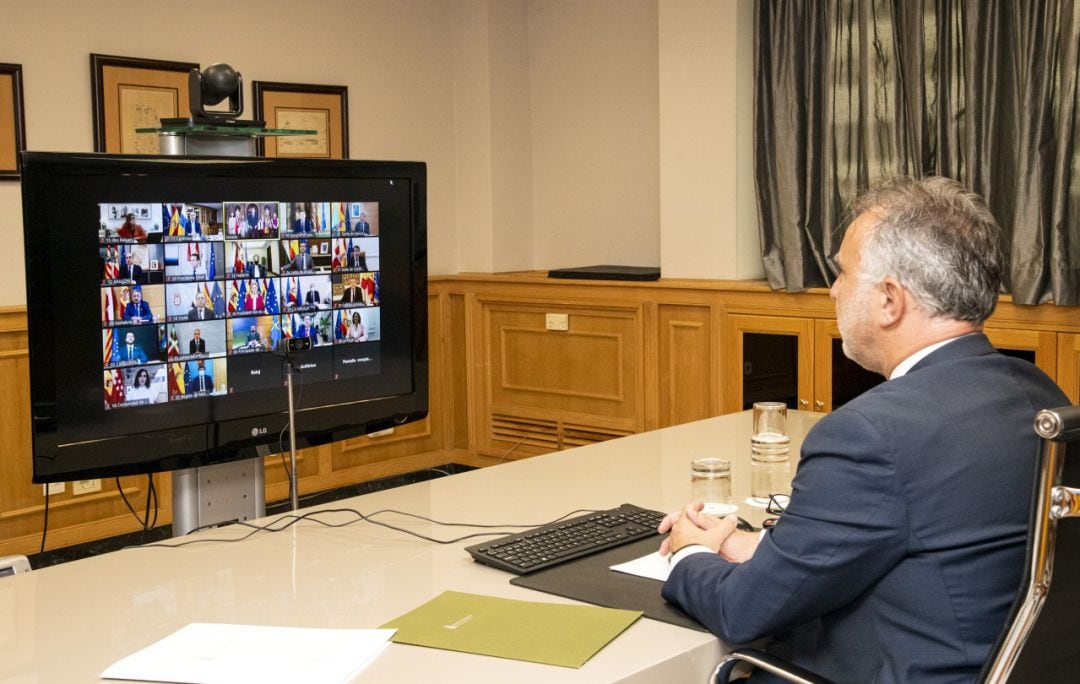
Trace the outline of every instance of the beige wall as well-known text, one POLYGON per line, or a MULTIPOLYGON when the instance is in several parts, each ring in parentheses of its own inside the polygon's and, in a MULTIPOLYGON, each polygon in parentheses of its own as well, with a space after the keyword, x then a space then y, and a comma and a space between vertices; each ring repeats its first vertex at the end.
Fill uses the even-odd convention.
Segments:
POLYGON ((591 0, 587 2, 560 1, 532 2, 529 6, 530 77, 532 81, 534 205, 537 268, 596 264, 659 265, 660 229, 658 188, 659 184, 657 0, 591 0))
MULTIPOLYGON (((348 85, 351 158, 426 160, 429 174, 429 250, 430 272, 497 271, 604 263, 660 265, 663 244, 665 274, 720 278, 752 277, 757 236, 742 201, 748 176, 736 161, 748 160, 746 128, 730 105, 737 99, 748 108, 746 85, 734 85, 748 67, 719 62, 719 74, 711 73, 716 57, 729 54, 731 39, 748 40, 747 0, 310 0, 300 3, 277 0, 189 1, 180 5, 159 0, 104 0, 96 3, 0 0, 5 22, 0 61, 23 64, 28 147, 35 150, 88 151, 92 149, 89 53, 212 63, 226 61, 244 73, 251 114, 250 83, 255 80, 348 85), (660 40, 662 18, 674 14, 712 45, 712 56, 682 77, 660 76, 666 50, 682 49, 678 32, 660 40), (661 212, 661 177, 675 170, 688 177, 712 178, 688 204, 675 213, 661 212), (724 108, 719 119, 669 109, 661 122, 661 95, 690 103, 704 83, 724 108), (664 155, 665 131, 675 127, 686 140, 710 139, 707 156, 664 155), (720 219, 703 214, 706 207, 720 207, 720 219), (733 247, 739 255, 734 261, 722 257, 733 247), (727 192, 728 182, 741 184, 738 193, 727 192)), ((0 306, 24 303, 19 183, 0 182, 0 240, 8 246, 0 263, 0 306)))

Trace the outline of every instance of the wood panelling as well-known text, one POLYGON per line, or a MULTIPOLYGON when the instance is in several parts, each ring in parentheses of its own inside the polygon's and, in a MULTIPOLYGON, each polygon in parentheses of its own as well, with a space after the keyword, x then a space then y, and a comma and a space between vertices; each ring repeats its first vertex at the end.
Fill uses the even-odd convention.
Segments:
POLYGON ((720 360, 717 353, 712 308, 707 306, 683 306, 666 304, 658 307, 657 335, 658 361, 657 365, 658 405, 659 421, 655 427, 665 427, 717 415, 719 406, 719 372, 720 360))
MULTIPOLYGON (((479 298, 483 345, 480 365, 490 370, 481 380, 484 384, 490 415, 514 416, 525 410, 535 412, 530 415, 558 423, 568 421, 600 427, 602 421, 621 432, 636 432, 642 430, 643 360, 640 353, 643 331, 641 306, 621 307, 605 305, 586 307, 557 302, 531 303, 479 298), (569 330, 546 330, 546 316, 549 312, 568 316, 569 330)), ((490 441, 481 436, 481 445, 502 447, 503 439, 495 440, 495 421, 491 419, 490 441)))

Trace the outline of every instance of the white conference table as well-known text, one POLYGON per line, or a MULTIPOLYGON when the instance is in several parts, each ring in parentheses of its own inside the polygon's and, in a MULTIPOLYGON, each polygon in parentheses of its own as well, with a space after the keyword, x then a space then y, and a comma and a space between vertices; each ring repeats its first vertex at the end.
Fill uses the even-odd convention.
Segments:
MULTIPOLYGON (((363 522, 333 529, 306 520, 280 533, 261 533, 238 543, 207 543, 175 548, 127 549, 0 579, 0 683, 96 682, 105 667, 192 622, 347 628, 375 628, 449 589, 523 600, 573 603, 567 599, 511 585, 507 573, 473 562, 463 548, 481 539, 438 545, 363 522)), ((733 494, 743 517, 758 525, 765 512, 742 503, 750 494, 750 412, 742 412, 450 476, 305 509, 353 508, 367 514, 388 507, 450 522, 539 524, 580 508, 605 509, 628 503, 663 511, 676 509, 689 498, 689 461, 714 454, 733 461, 733 494)), ((724 645, 709 634, 642 618, 578 670, 398 644, 392 644, 357 676, 356 682, 703 682, 724 651, 724 645)), ((438 538, 453 538, 477 529, 443 527, 393 514, 380 519, 438 538)), ((788 418, 793 469, 804 434, 822 414, 791 411, 788 418)), ((249 530, 233 526, 183 538, 235 539, 249 530)), ((348 520, 347 514, 326 512, 320 518, 330 523, 348 520)))

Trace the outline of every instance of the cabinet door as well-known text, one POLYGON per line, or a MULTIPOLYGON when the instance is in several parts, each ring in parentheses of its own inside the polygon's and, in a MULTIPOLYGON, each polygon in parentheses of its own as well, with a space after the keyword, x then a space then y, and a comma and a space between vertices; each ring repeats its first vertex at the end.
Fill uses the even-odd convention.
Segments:
POLYGON ((809 410, 814 389, 814 357, 813 320, 804 318, 787 318, 744 315, 729 315, 727 323, 727 352, 725 356, 724 412, 732 412, 749 408, 754 401, 767 400, 785 401, 792 408, 809 410))
POLYGON ((1004 353, 1029 360, 1051 377, 1055 377, 1057 369, 1057 333, 1044 331, 1028 330, 1000 329, 987 327, 984 331, 991 344, 1004 353))
POLYGON ((1073 404, 1080 404, 1080 334, 1058 333, 1058 364, 1056 381, 1069 398, 1073 404))
POLYGON ((877 373, 864 369, 844 355, 839 329, 835 320, 816 320, 815 325, 815 380, 812 410, 820 412, 827 412, 837 408, 867 390, 884 381, 884 377, 877 373))

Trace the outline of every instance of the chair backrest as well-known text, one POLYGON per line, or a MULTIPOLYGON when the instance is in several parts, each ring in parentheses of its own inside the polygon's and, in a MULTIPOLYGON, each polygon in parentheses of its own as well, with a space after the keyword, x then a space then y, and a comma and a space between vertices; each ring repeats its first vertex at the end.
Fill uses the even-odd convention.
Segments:
POLYGON ((31 571, 31 567, 26 556, 18 555, 0 557, 0 578, 10 575, 31 571))
POLYGON ((1011 607, 1005 630, 994 647, 979 680, 993 684, 1008 681, 1076 681, 1080 670, 1080 529, 1080 520, 1067 520, 1080 514, 1080 405, 1038 412, 1034 428, 1042 439, 1035 482, 1024 575, 1018 596, 1011 607), (1051 589, 1052 575, 1058 578, 1051 589))

